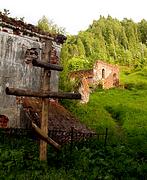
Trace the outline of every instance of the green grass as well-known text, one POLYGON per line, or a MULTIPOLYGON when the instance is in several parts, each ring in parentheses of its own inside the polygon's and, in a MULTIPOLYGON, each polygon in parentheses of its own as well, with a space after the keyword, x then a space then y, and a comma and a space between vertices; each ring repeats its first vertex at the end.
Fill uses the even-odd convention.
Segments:
POLYGON ((85 124, 99 133, 104 132, 107 127, 108 129, 108 137, 109 141, 106 147, 104 147, 104 143, 96 139, 92 139, 89 144, 75 143, 71 154, 69 147, 64 147, 61 151, 56 152, 50 147, 48 147, 48 162, 46 163, 39 162, 38 157, 38 144, 28 140, 24 139, 17 140, 14 145, 10 143, 8 138, 4 145, 0 140, 0 179, 23 179, 27 180, 34 179, 51 179, 76 180, 81 179, 86 180, 103 179, 111 180, 116 179, 125 179, 132 180, 145 179, 147 176, 147 94, 147 69, 144 68, 142 71, 133 71, 128 69, 121 73, 121 81, 127 89, 121 89, 99 90, 91 94, 89 103, 84 105, 79 103, 76 101, 62 101, 67 108, 85 124))
POLYGON ((67 147, 56 153, 51 147, 48 147, 48 162, 40 162, 38 159, 38 144, 28 139, 21 138, 13 142, 12 144, 8 138, 4 146, 0 141, 0 179, 5 180, 13 179, 17 180, 21 179, 28 180, 41 180, 39 179, 48 180, 48 179, 55 180, 78 180, 85 179, 89 180, 98 179, 111 179, 109 180, 118 179, 131 179, 135 180, 139 179, 143 179, 146 177, 146 173, 147 169, 145 159, 144 161, 142 157, 140 158, 135 151, 125 144, 115 144, 111 145, 105 147, 95 139, 91 140, 91 143, 87 146, 88 145, 83 146, 82 144, 78 143, 74 146, 72 154, 67 147))
POLYGON ((125 86, 129 89, 134 89, 147 90, 147 67, 145 67, 141 70, 132 70, 128 68, 124 67, 121 67, 121 69, 122 69, 120 74, 121 78, 121 84, 125 84, 125 86))
POLYGON ((73 103, 66 101, 66 106, 75 116, 79 118, 81 122, 87 125, 87 127, 89 127, 98 132, 104 132, 106 128, 109 128, 109 130, 114 131, 115 127, 115 123, 112 118, 110 114, 99 104, 93 99, 92 101, 92 99, 93 95, 92 95, 89 103, 84 105, 79 103, 73 106, 73 103))
POLYGON ((126 69, 121 73, 121 83, 124 84, 125 89, 122 88, 118 89, 102 90, 98 90, 90 95, 90 99, 89 103, 85 105, 77 103, 73 108, 73 103, 66 101, 65 105, 84 123, 89 127, 96 130, 98 132, 103 131, 107 127, 110 134, 113 133, 116 137, 120 135, 125 137, 125 138, 128 143, 136 152, 144 154, 144 156, 147 156, 147 67, 142 70, 134 71, 126 69))

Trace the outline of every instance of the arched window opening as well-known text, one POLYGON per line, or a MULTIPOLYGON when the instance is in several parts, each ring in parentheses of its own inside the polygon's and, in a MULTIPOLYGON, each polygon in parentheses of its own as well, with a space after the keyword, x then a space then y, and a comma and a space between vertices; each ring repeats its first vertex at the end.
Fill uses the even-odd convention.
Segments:
POLYGON ((105 78, 105 69, 102 69, 102 78, 105 78))
POLYGON ((114 72, 113 77, 116 78, 117 74, 116 76, 116 72, 115 74, 114 72))

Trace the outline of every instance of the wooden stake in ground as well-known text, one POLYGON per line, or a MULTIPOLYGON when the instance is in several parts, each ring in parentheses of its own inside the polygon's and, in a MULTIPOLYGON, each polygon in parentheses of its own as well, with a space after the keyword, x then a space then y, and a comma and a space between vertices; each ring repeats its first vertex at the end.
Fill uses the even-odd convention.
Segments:
MULTIPOLYGON (((48 125, 49 109, 49 100, 46 98, 42 98, 42 114, 41 123, 41 127, 40 127, 43 133, 48 134, 48 125)), ((46 92, 50 90, 50 70, 48 70, 44 68, 43 76, 42 89, 43 92, 46 92)), ((52 47, 51 41, 46 41, 45 44, 45 46, 42 53, 42 58, 47 64, 47 62, 49 63, 50 56, 50 52, 52 47)), ((47 143, 45 141, 41 140, 40 141, 40 158, 41 162, 43 160, 47 160, 47 143)))

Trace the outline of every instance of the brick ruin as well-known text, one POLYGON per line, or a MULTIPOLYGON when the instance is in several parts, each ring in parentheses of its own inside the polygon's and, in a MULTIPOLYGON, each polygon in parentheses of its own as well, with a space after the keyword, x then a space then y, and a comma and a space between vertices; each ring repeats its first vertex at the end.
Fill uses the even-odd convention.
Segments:
POLYGON ((89 95, 91 91, 90 89, 93 88, 97 88, 95 87, 100 86, 104 89, 107 89, 120 86, 119 85, 119 67, 116 65, 109 64, 103 61, 99 60, 97 60, 94 65, 93 68, 93 69, 86 70, 82 70, 76 71, 70 73, 70 79, 74 82, 77 78, 80 79, 79 92, 81 93, 82 97, 81 103, 87 103, 89 100, 89 95))
MULTIPOLYGON (((20 99, 13 96, 7 96, 5 92, 5 88, 8 87, 24 88, 27 89, 38 90, 41 88, 42 78, 42 70, 33 66, 31 60, 35 58, 36 59, 41 59, 42 54, 43 54, 42 50, 46 39, 50 40, 51 44, 51 48, 50 52, 51 54, 50 63, 55 64, 59 64, 60 58, 60 53, 61 47, 63 43, 66 39, 66 37, 62 35, 55 35, 43 32, 39 29, 31 24, 27 24, 21 21, 18 21, 12 18, 6 16, 0 13, 0 126, 11 127, 23 127, 24 125, 22 121, 22 107, 20 103, 20 99)), ((58 91, 58 84, 59 76, 58 71, 51 71, 50 86, 50 90, 56 92, 58 91)))
MULTIPOLYGON (((66 37, 62 35, 52 35, 41 31, 36 27, 30 24, 25 24, 24 22, 15 20, 15 19, 7 17, 0 13, 0 127, 21 127, 23 128, 29 126, 26 123, 25 116, 22 105, 22 98, 18 98, 14 96, 7 96, 5 92, 5 87, 12 87, 30 89, 38 91, 41 87, 42 83, 42 70, 36 67, 32 66, 32 58, 41 59, 43 51, 41 52, 44 46, 45 39, 49 39, 52 45, 50 53, 51 53, 50 63, 55 64, 60 64, 60 52, 62 45, 66 39, 66 37)), ((120 85, 119 84, 119 71, 118 66, 108 64, 102 61, 96 61, 92 69, 88 70, 84 70, 73 72, 70 74, 71 79, 76 79, 76 77, 80 78, 80 84, 79 91, 82 96, 82 103, 86 103, 89 101, 90 87, 92 86, 96 86, 100 84, 106 89, 120 85)), ((50 86, 50 91, 58 92, 59 71, 51 71, 50 86)))
POLYGON ((13 128, 20 129, 33 129, 40 141, 39 156, 40 160, 47 160, 47 143, 59 150, 61 148, 61 144, 67 143, 74 140, 79 141, 83 138, 89 138, 95 135, 95 133, 84 125, 79 122, 73 115, 58 102, 58 98, 73 99, 81 99, 81 94, 77 93, 64 92, 60 92, 58 88, 59 76, 58 72, 64 69, 59 65, 60 61, 60 52, 62 45, 67 38, 63 35, 52 35, 41 31, 33 25, 29 25, 6 16, 0 13, 0 129, 4 128, 10 133, 13 128), (49 138, 49 131, 57 131, 56 137, 49 138), (71 133, 76 135, 75 137, 71 133))

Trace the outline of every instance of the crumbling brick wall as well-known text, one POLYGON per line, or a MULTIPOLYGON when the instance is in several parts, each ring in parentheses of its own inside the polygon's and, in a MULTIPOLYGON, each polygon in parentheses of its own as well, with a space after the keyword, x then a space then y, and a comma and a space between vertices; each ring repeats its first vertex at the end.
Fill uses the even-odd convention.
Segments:
POLYGON ((79 88, 79 92, 81 95, 81 101, 79 102, 84 103, 85 103, 89 102, 89 98, 90 92, 89 85, 87 80, 84 76, 81 80, 81 84, 79 88))
MULTIPOLYGON (((5 89, 7 86, 11 87, 29 89, 37 91, 41 88, 41 84, 42 72, 41 68, 33 67, 31 62, 27 55, 27 50, 34 50, 37 54, 38 59, 41 60, 42 49, 44 45, 43 38, 45 37, 51 40, 52 44, 51 55, 50 63, 57 64, 59 63, 60 51, 61 47, 60 44, 59 39, 55 37, 51 37, 50 35, 39 34, 39 30, 38 32, 33 25, 29 25, 22 23, 24 22, 17 21, 11 18, 8 18, 0 14, 0 115, 5 115, 9 119, 8 126, 11 127, 22 127, 25 125, 21 121, 22 114, 21 113, 21 104, 17 100, 15 96, 7 96, 5 93, 5 89)), ((57 71, 51 71, 50 88, 51 91, 58 91, 58 83, 59 75, 57 71)))
POLYGON ((79 89, 79 93, 81 94, 82 98, 81 102, 83 103, 87 103, 89 101, 90 87, 96 87, 101 84, 102 88, 107 89, 120 86, 119 85, 119 69, 117 65, 108 64, 108 63, 99 60, 97 61, 96 61, 93 67, 93 69, 87 70, 82 70, 73 72, 70 74, 70 78, 73 80, 80 77, 81 79, 81 83, 79 89))
POLYGON ((106 89, 112 88, 113 87, 117 87, 119 84, 119 69, 117 65, 114 65, 106 63, 102 61, 98 60, 94 65, 93 70, 93 84, 97 84, 101 83, 103 88, 106 89))

